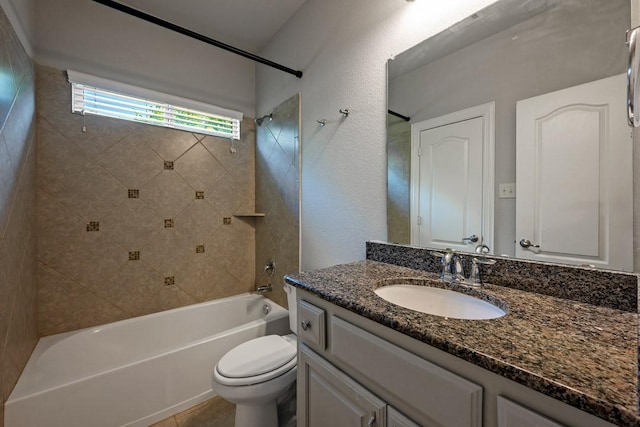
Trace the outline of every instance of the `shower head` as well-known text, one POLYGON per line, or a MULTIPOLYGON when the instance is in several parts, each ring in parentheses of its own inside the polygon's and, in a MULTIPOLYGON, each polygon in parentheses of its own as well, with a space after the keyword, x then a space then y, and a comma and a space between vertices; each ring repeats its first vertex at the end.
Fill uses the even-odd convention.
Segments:
POLYGON ((259 118, 254 119, 254 122, 259 126, 261 126, 264 120, 267 119, 270 121, 274 120, 273 119, 272 114, 271 112, 270 114, 263 116, 259 118))

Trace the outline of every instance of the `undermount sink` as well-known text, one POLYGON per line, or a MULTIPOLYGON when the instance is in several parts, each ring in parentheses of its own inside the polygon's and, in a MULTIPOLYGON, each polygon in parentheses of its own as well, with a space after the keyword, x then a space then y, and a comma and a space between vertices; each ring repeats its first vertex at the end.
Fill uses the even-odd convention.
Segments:
POLYGON ((428 314, 457 319, 482 320, 499 318, 506 314, 506 309, 503 309, 492 303, 473 296, 450 290, 426 285, 418 285, 406 283, 398 283, 378 287, 374 291, 378 296, 387 301, 405 308, 428 314))

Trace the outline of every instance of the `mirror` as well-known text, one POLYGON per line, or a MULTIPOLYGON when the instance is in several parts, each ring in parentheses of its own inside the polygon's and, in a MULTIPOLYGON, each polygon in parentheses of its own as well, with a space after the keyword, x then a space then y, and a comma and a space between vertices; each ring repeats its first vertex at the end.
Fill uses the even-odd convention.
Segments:
POLYGON ((516 183, 516 103, 522 100, 626 73, 628 52, 625 42, 625 33, 630 27, 630 0, 501 0, 400 54, 388 62, 388 108, 390 113, 387 117, 388 190, 388 241, 407 245, 411 243, 410 197, 411 163, 411 125, 489 103, 495 104, 495 144, 492 191, 493 246, 490 252, 496 255, 516 256, 516 199, 500 197, 501 185, 516 183))

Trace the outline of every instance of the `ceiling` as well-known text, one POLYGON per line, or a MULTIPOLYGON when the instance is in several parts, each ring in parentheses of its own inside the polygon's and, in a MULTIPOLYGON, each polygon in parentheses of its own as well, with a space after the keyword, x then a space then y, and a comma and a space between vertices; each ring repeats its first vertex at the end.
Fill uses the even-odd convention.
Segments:
POLYGON ((121 3, 196 32, 253 53, 259 52, 306 0, 222 0, 117 0, 121 3))

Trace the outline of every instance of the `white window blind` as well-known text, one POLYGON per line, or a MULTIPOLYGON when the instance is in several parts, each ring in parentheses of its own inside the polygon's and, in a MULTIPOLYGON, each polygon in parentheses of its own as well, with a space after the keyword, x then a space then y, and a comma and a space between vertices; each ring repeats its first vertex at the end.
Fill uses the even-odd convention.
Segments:
POLYGON ((67 71, 72 88, 72 112, 77 113, 98 115, 145 123, 227 138, 240 139, 240 121, 242 117, 242 113, 237 112, 202 103, 127 85, 71 71, 67 71), (211 111, 221 111, 230 115, 218 114, 211 111), (193 104, 197 108, 190 108, 193 104))

